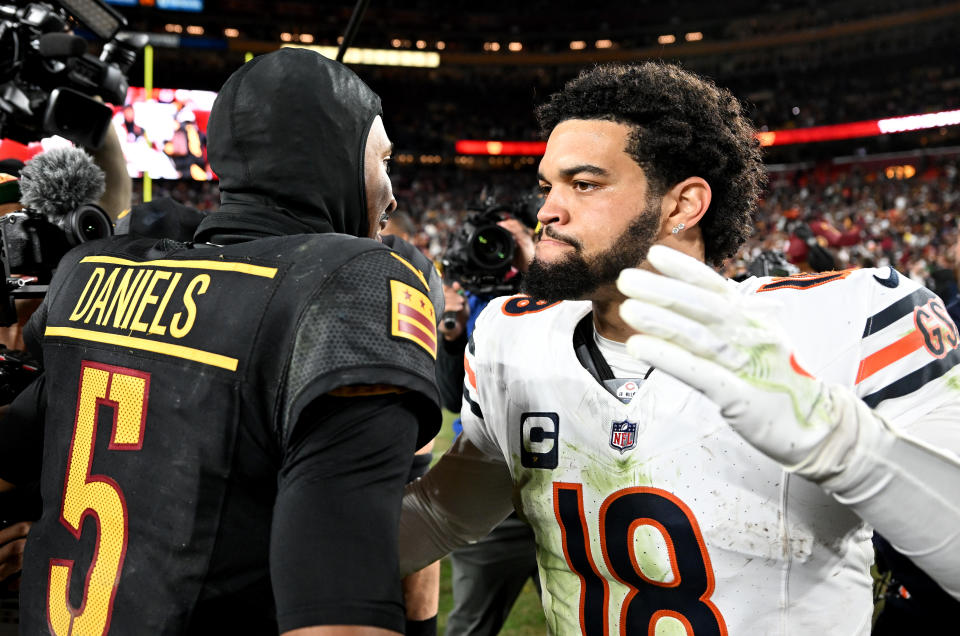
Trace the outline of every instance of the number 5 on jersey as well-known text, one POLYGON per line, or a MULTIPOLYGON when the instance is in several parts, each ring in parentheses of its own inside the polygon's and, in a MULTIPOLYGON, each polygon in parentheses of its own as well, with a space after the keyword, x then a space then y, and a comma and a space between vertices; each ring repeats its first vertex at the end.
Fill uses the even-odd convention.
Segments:
POLYGON ((112 407, 114 418, 108 451, 138 451, 142 446, 150 380, 149 373, 85 361, 82 365, 75 423, 69 455, 61 508, 61 523, 79 540, 86 515, 94 515, 98 532, 95 552, 86 577, 80 608, 74 608, 68 599, 74 560, 53 558, 50 562, 47 606, 47 615, 51 632, 59 636, 101 636, 108 631, 113 604, 127 546, 128 520, 126 502, 120 486, 107 475, 91 475, 98 417, 101 405, 112 407))

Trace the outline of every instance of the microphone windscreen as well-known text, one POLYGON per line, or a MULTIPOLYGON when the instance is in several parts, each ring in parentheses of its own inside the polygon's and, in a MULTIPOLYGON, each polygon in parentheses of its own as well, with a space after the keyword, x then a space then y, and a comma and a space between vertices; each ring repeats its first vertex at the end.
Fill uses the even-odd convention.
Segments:
POLYGON ((66 147, 53 149, 39 154, 25 163, 20 176, 21 204, 26 208, 48 215, 65 215, 84 204, 93 203, 99 200, 105 189, 105 178, 103 172, 86 152, 76 147, 66 147))
POLYGON ((82 37, 66 33, 47 33, 40 37, 38 43, 38 51, 41 56, 47 58, 70 57, 82 56, 87 51, 87 43, 82 37))

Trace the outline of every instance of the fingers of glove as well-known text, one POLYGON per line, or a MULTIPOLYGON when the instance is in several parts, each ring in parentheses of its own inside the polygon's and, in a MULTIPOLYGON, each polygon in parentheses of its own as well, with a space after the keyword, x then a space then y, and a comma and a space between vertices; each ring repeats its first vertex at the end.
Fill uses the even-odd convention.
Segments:
POLYGON ((731 407, 747 393, 749 387, 733 373, 716 363, 698 356, 674 344, 653 336, 636 335, 629 338, 626 343, 628 352, 633 356, 648 362, 652 365, 697 389, 706 395, 724 410, 731 407))
POLYGON ((666 276, 684 281, 695 286, 718 292, 723 292, 729 288, 727 280, 706 264, 692 257, 670 248, 662 245, 653 245, 648 252, 647 260, 653 267, 666 276))
POLYGON ((639 269, 631 268, 622 271, 617 281, 617 288, 627 296, 671 309, 704 323, 711 323, 733 319, 736 307, 726 296, 713 291, 702 289, 683 281, 670 278, 639 269))
POLYGON ((628 325, 641 332, 673 343, 697 355, 714 361, 728 368, 738 368, 747 362, 748 356, 729 344, 714 332, 702 324, 678 314, 673 311, 634 299, 628 299, 620 306, 620 315, 628 325))
POLYGON ((23 553, 26 539, 21 539, 7 543, 0 548, 0 581, 18 572, 22 569, 23 559, 23 553))

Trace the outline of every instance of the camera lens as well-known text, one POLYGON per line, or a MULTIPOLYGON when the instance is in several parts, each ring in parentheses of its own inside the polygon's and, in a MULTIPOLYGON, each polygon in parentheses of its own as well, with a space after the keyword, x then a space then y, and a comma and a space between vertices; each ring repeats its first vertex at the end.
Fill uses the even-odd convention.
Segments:
POLYGON ((514 248, 512 235, 506 230, 496 225, 491 225, 479 228, 470 244, 470 252, 475 265, 479 268, 487 270, 498 270, 508 266, 513 257, 514 248))
POLYGON ((112 232, 110 220, 104 212, 98 208, 90 206, 84 206, 72 213, 71 226, 72 231, 69 239, 71 244, 76 244, 110 236, 112 232))

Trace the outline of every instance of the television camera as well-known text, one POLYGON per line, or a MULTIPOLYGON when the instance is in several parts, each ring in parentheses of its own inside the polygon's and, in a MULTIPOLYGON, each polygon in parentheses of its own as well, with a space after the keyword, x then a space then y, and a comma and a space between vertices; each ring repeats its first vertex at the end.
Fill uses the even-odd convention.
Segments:
POLYGON ((510 276, 512 263, 516 249, 515 241, 511 233, 497 223, 511 217, 518 219, 527 226, 533 228, 537 223, 536 215, 542 203, 542 197, 537 193, 531 193, 509 203, 499 203, 492 197, 486 198, 481 205, 468 207, 469 213, 465 220, 451 238, 448 247, 441 260, 445 279, 451 282, 456 281, 469 292, 480 295, 500 295, 516 293, 519 288, 520 277, 516 275, 510 276))
POLYGON ((26 143, 50 135, 59 135, 88 148, 100 148, 112 116, 111 108, 93 97, 98 96, 106 102, 120 104, 124 102, 128 86, 126 75, 147 40, 146 34, 120 33, 119 29, 126 25, 126 20, 101 0, 56 0, 56 5, 43 2, 29 3, 23 6, 0 4, 0 136, 26 143), (100 57, 87 53, 87 40, 71 32, 75 26, 83 27, 104 43, 100 57))

